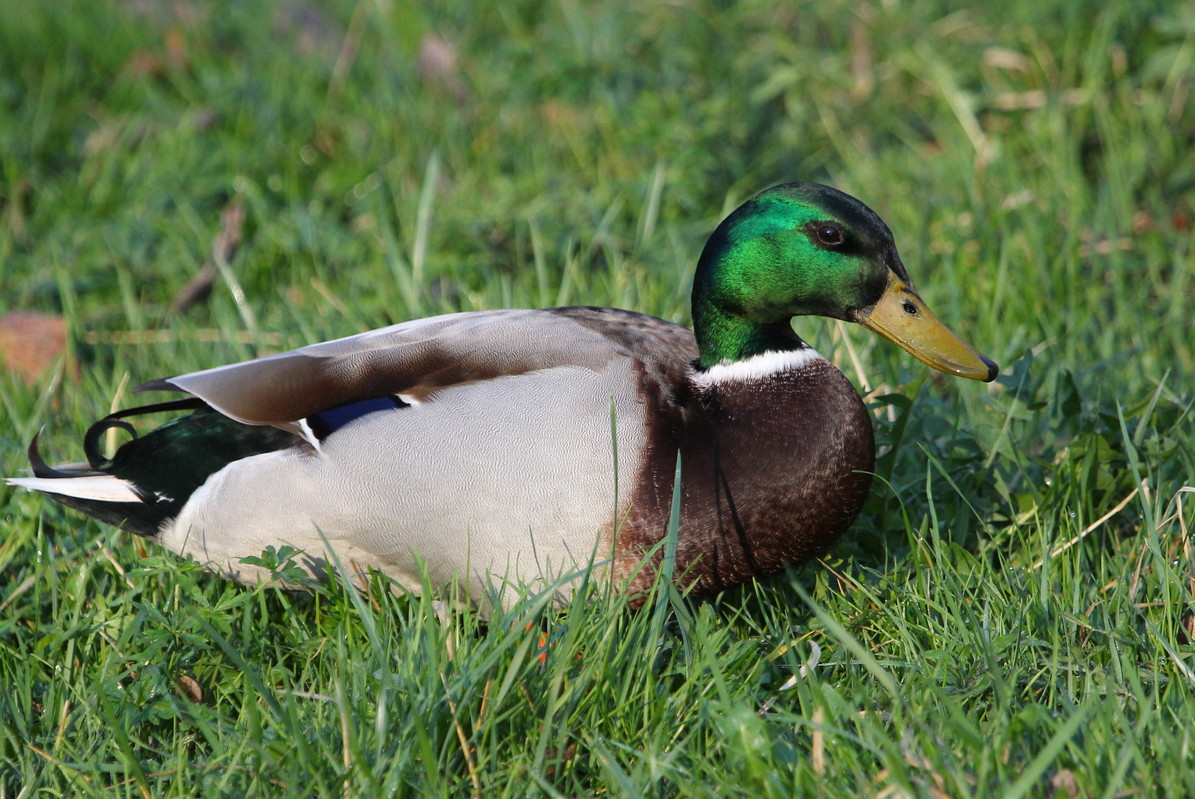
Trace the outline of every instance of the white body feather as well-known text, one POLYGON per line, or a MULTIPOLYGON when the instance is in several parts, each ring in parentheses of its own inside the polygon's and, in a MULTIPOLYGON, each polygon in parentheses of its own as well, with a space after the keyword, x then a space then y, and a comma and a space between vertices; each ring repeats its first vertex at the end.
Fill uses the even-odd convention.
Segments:
POLYGON ((616 474, 624 497, 639 466, 645 412, 629 378, 576 367, 562 367, 445 388, 417 406, 370 413, 325 438, 316 454, 297 449, 262 454, 234 462, 208 479, 159 538, 169 550, 189 555, 237 580, 253 580, 259 573, 239 560, 285 542, 304 551, 313 570, 320 571, 326 548, 321 532, 348 570, 380 569, 411 590, 420 590, 422 566, 437 589, 456 584, 477 601, 498 590, 505 605, 507 585, 526 585, 534 589, 609 559, 616 513, 626 501, 616 493, 616 474), (619 458, 615 466, 610 411, 613 400, 617 421, 619 458))
POLYGON ((66 479, 60 478, 5 478, 7 484, 41 492, 97 501, 119 503, 140 502, 141 498, 134 490, 132 485, 126 481, 110 475, 89 475, 66 479))

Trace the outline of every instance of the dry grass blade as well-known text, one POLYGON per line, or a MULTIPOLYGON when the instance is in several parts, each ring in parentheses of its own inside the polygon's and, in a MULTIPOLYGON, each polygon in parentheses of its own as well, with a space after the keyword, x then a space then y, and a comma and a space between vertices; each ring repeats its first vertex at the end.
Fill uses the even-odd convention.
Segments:
POLYGON ((245 215, 243 203, 238 195, 220 213, 220 230, 212 242, 211 254, 199 271, 174 297, 170 306, 171 312, 182 313, 196 304, 204 301, 211 295, 215 281, 220 273, 220 263, 230 263, 242 240, 245 215))
MULTIPOLYGON (((1143 481, 1141 485, 1136 488, 1113 508, 1071 539, 1055 548, 1048 557, 1053 558, 1075 545, 1092 532, 1100 527, 1118 513, 1146 487, 1147 483, 1143 481)), ((1036 571, 1044 564, 1047 558, 1041 558, 1029 568, 1030 572, 1036 571)))
POLYGON ((480 799, 482 791, 479 777, 468 738, 461 724, 456 704, 453 699, 445 675, 441 673, 440 678, 444 688, 445 696, 452 717, 457 738, 468 769, 468 775, 473 786, 475 799, 480 799))
POLYGON ((825 735, 823 728, 825 721, 825 708, 818 706, 814 711, 812 716, 811 753, 811 765, 815 773, 819 776, 823 776, 826 770, 825 735))

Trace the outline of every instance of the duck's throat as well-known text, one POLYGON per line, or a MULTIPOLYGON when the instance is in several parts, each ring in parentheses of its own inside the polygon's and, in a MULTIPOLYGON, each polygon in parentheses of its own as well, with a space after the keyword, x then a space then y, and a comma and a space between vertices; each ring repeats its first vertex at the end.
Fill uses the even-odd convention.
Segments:
POLYGON ((694 307, 694 328, 700 354, 698 364, 704 369, 715 365, 733 363, 769 352, 781 352, 800 349, 806 346, 793 330, 787 317, 782 321, 764 324, 750 321, 740 316, 729 314, 712 305, 694 307))

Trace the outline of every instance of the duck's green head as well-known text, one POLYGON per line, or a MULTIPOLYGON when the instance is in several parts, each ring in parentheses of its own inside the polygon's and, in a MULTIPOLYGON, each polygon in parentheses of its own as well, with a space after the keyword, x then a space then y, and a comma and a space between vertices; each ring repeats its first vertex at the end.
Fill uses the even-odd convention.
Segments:
POLYGON ((804 346, 789 325, 793 316, 818 315, 859 323, 893 341, 930 366, 950 374, 989 382, 997 376, 998 367, 951 332, 935 317, 916 292, 898 254, 889 228, 868 206, 837 190, 820 184, 794 183, 773 187, 748 201, 723 221, 708 241, 698 266, 693 289, 694 327, 700 350, 699 365, 703 368, 771 351, 782 351, 804 346))

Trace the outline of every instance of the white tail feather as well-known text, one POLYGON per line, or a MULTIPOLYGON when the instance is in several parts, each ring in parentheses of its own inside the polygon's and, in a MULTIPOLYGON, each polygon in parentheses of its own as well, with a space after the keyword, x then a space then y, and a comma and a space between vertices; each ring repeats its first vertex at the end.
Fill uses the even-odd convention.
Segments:
POLYGON ((142 502, 142 498, 135 492, 132 484, 119 478, 108 475, 94 475, 92 476, 65 478, 4 478, 7 484, 41 492, 98 501, 119 503, 142 502))

